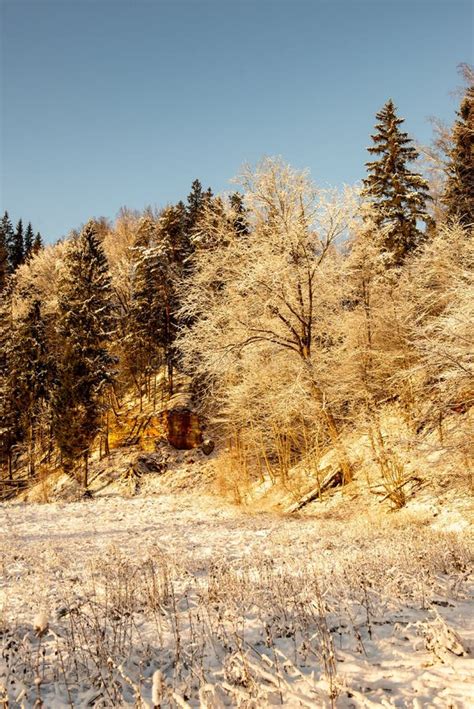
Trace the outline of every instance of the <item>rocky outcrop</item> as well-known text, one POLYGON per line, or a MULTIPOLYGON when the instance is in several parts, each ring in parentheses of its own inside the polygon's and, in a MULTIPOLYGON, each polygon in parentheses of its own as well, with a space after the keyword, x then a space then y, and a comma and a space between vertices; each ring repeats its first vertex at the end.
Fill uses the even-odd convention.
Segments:
POLYGON ((202 442, 202 429, 197 414, 187 407, 174 408, 164 412, 164 421, 166 429, 166 436, 168 443, 177 449, 183 450, 187 450, 198 447, 202 442))

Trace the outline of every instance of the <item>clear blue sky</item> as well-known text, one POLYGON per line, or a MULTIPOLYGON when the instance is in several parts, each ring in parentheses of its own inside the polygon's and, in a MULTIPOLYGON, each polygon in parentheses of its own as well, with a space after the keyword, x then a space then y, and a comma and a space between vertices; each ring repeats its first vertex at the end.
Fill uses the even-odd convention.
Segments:
POLYGON ((456 68, 460 62, 472 62, 472 2, 461 0, 37 0, 1 0, 1 177, 0 210, 8 209, 13 219, 31 220, 48 240, 54 240, 93 216, 113 217, 122 205, 140 209, 149 204, 163 205, 185 197, 195 176, 216 192, 230 189, 229 182, 244 161, 254 163, 264 155, 281 155, 295 167, 309 167, 316 182, 338 185, 361 179, 375 113, 392 96, 410 134, 422 142, 429 142, 432 131, 427 119, 431 114, 451 122, 458 100, 450 94, 460 83, 456 68))

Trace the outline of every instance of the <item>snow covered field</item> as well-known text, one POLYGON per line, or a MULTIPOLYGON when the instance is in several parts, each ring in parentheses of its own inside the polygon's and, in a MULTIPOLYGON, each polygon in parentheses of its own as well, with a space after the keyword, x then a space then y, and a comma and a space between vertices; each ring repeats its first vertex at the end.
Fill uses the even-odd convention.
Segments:
POLYGON ((269 513, 251 514, 200 492, 124 499, 118 495, 72 503, 30 504, 15 503, 0 505, 0 707, 226 706, 263 707, 282 704, 288 707, 472 707, 473 589, 467 534, 432 529, 432 519, 405 511, 394 514, 343 517, 340 507, 315 516, 284 517, 269 513))

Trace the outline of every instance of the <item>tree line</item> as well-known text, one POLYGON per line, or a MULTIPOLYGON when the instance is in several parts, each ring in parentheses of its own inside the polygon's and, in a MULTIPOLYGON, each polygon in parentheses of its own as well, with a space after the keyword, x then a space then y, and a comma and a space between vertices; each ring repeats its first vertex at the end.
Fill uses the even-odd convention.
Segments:
POLYGON ((0 229, 0 463, 10 478, 17 460, 26 460, 32 477, 39 460, 59 455, 63 470, 87 482, 88 459, 99 435, 107 451, 108 417, 123 394, 132 390, 139 401, 158 397, 172 394, 177 370, 191 377, 195 404, 229 452, 229 465, 285 477, 293 464, 331 444, 337 452, 344 480, 352 479, 354 462, 341 443, 341 432, 362 422, 372 430, 376 447, 383 445, 377 426, 380 407, 391 400, 405 412, 415 432, 437 424, 452 411, 472 404, 472 362, 469 329, 474 211, 474 181, 472 151, 474 87, 467 86, 442 162, 445 175, 439 209, 433 209, 429 180, 416 169, 418 153, 390 99, 378 114, 363 187, 324 191, 280 160, 266 159, 254 169, 245 168, 240 177, 242 192, 217 197, 196 179, 186 202, 138 213, 123 208, 114 223, 94 218, 67 239, 45 248, 29 226, 24 234, 21 222, 14 231, 5 213, 0 229))
POLYGON ((0 293, 6 283, 7 276, 14 273, 16 269, 34 255, 39 252, 43 245, 41 234, 37 231, 35 235, 31 222, 28 222, 26 229, 24 229, 23 220, 19 219, 15 230, 13 226, 7 211, 5 211, 0 223, 0 293))

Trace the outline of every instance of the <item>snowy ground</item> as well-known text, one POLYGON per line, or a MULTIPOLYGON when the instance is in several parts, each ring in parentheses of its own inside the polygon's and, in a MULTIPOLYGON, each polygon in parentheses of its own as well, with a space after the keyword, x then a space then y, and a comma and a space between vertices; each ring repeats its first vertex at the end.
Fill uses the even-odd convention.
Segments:
POLYGON ((386 515, 353 515, 347 521, 339 508, 320 516, 284 517, 269 513, 250 514, 200 492, 125 499, 117 495, 69 503, 0 505, 0 706, 95 707, 141 706, 262 707, 282 704, 288 707, 472 707, 474 628, 472 609, 472 582, 467 529, 460 533, 432 529, 429 519, 404 512, 386 515))

